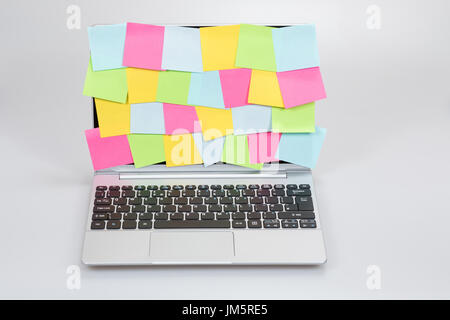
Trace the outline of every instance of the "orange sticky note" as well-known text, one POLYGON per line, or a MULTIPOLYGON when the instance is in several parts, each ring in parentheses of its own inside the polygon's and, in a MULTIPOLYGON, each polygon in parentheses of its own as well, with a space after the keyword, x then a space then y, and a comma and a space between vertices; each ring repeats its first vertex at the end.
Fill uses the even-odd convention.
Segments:
POLYGON ((128 93, 128 103, 135 103, 156 102, 156 95, 158 84, 159 71, 143 69, 135 68, 127 68, 126 73, 127 73, 128 93))
POLYGON ((278 107, 284 107, 283 101, 278 80, 276 72, 256 70, 252 70, 248 99, 248 103, 278 107))
POLYGON ((179 166, 188 165, 199 164, 203 163, 200 153, 195 144, 192 134, 181 134, 177 135, 164 135, 164 146, 166 162, 167 167, 179 166))
POLYGON ((233 127, 232 114, 231 109, 221 109, 197 106, 196 109, 197 114, 201 127, 204 140, 207 141, 220 137, 231 134, 233 134, 233 127))
POLYGON ((95 98, 95 103, 99 125, 100 137, 108 137, 112 136, 125 135, 130 133, 130 104, 124 104, 101 99, 95 98))

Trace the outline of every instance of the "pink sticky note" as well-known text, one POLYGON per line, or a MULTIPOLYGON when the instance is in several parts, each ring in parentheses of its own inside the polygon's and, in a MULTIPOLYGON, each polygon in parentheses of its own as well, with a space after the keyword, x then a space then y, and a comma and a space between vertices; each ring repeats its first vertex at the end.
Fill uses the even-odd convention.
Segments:
POLYGON ((124 66, 148 69, 161 70, 162 56, 164 36, 164 27, 137 23, 127 23, 126 35, 124 48, 123 61, 124 66))
POLYGON ((285 108, 290 108, 326 98, 326 95, 319 67, 313 67, 315 68, 310 68, 277 73, 280 89, 285 108))
POLYGON ((250 164, 265 163, 279 160, 275 157, 281 137, 281 133, 264 132, 264 133, 248 134, 249 156, 250 164))
POLYGON ((225 107, 229 108, 247 105, 248 94, 251 76, 251 69, 230 69, 228 70, 220 70, 219 72, 221 83, 222 91, 225 107))
POLYGON ((93 165, 94 170, 98 170, 111 167, 133 163, 133 160, 129 145, 128 140, 126 135, 116 136, 101 138, 99 128, 95 128, 93 129, 85 130, 85 134, 93 165))
POLYGON ((198 124, 198 117, 195 108, 196 107, 180 105, 164 103, 163 106, 165 129, 165 134, 180 134, 187 133, 200 132, 202 127, 198 124))

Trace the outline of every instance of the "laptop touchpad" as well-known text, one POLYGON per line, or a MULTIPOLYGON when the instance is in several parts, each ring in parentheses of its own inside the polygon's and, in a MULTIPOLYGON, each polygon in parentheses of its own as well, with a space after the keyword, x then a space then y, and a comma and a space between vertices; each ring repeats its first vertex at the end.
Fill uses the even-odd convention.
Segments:
POLYGON ((200 261, 220 261, 224 262, 231 261, 234 256, 234 238, 232 232, 180 232, 176 231, 172 232, 166 232, 152 232, 150 239, 150 257, 155 260, 174 261, 189 261, 193 262, 200 261))

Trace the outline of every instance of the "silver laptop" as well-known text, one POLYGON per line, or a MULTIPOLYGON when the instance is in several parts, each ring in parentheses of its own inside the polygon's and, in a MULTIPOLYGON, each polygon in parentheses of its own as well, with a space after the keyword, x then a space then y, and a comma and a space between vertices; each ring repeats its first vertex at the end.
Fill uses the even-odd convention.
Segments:
MULTIPOLYGON (((261 171, 220 163, 206 167, 199 165, 167 168, 164 163, 137 169, 132 164, 96 171, 94 177, 85 229, 82 262, 88 265, 287 265, 316 265, 326 262, 326 254, 311 169, 281 162, 264 165, 261 171)), ((93 102, 94 127, 99 127, 93 102)))

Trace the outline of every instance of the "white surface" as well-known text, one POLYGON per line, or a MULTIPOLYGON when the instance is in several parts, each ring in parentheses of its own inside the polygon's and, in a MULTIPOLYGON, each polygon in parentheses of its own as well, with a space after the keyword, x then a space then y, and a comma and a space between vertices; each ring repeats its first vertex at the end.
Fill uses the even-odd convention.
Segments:
POLYGON ((450 155, 449 32, 449 1, 312 1, 177 1, 173 0, 132 2, 118 1, 26 1, 2 2, 0 33, 2 41, 0 65, 1 114, 0 121, 2 156, 0 257, 0 298, 157 298, 161 299, 198 298, 248 299, 311 298, 450 298, 450 155), (123 21, 162 23, 234 23, 238 22, 283 23, 315 22, 317 26, 322 71, 329 99, 317 103, 317 122, 328 129, 328 136, 314 175, 328 253, 328 263, 321 267, 216 267, 88 268, 81 265, 80 256, 92 173, 88 151, 82 131, 91 127, 91 99, 81 95, 89 54, 86 27, 91 24, 116 23, 123 21), (366 25, 366 10, 369 4, 377 4, 382 10, 382 30, 367 30, 366 25), (67 30, 66 25, 66 8, 71 3, 81 7, 81 30, 67 30), (81 268, 81 290, 68 290, 66 286, 66 267, 79 264, 81 268), (381 290, 368 290, 366 268, 373 264, 381 267, 381 290))

